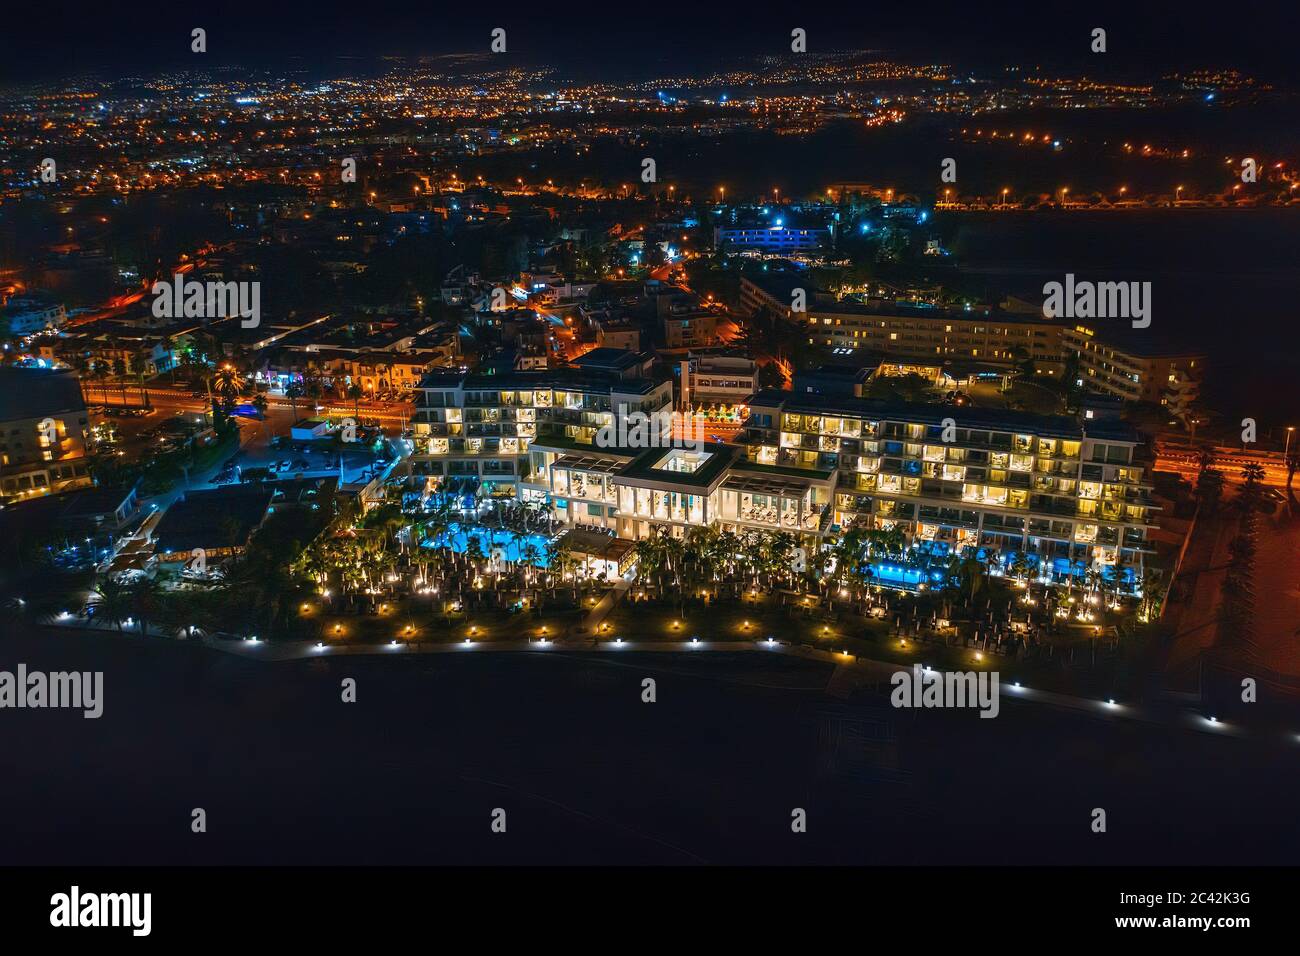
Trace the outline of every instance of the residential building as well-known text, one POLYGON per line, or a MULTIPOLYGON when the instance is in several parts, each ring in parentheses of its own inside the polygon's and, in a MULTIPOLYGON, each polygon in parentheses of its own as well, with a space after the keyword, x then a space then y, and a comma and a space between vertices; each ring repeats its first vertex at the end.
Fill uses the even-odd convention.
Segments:
POLYGON ((682 407, 722 404, 734 405, 741 403, 757 390, 758 365, 745 355, 729 354, 692 354, 680 367, 680 403, 682 407))
POLYGON ((549 465, 568 450, 596 448, 596 434, 630 412, 656 413, 672 409, 672 382, 648 377, 644 358, 618 350, 597 349, 579 358, 574 365, 539 371, 507 371, 496 374, 435 372, 421 381, 412 422, 413 453, 409 462, 413 474, 442 479, 447 490, 462 494, 483 489, 481 493, 539 501, 549 495, 549 465))
POLYGON ((1175 345, 1145 331, 1131 330, 1124 331, 1092 324, 1077 324, 1062 331, 1064 348, 1078 356, 1080 381, 1084 387, 1134 402, 1144 402, 1167 406, 1174 417, 1185 421, 1193 404, 1198 400, 1206 357, 1203 352, 1175 345))
POLYGON ((717 316, 714 312, 700 309, 684 309, 661 316, 664 347, 670 350, 698 348, 711 346, 717 342, 717 316))
POLYGON ((630 318, 603 318, 594 319, 596 344, 600 347, 638 351, 642 344, 640 323, 630 318))
POLYGON ((89 421, 78 378, 73 371, 35 368, 3 367, 0 371, 0 499, 7 501, 51 493, 90 487, 93 483, 87 458, 90 435, 89 421))
POLYGON ((56 330, 62 328, 66 321, 67 317, 64 305, 37 295, 12 297, 0 311, 0 336, 9 335, 20 336, 48 330, 56 330))
POLYGON ((770 226, 735 227, 715 227, 714 232, 715 249, 725 247, 730 251, 757 250, 779 255, 813 251, 830 242, 832 232, 826 228, 802 228, 774 225, 770 226))
POLYGON ((744 438, 746 459, 756 464, 834 481, 833 528, 844 528, 857 521, 871 528, 901 527, 910 541, 1031 553, 1044 561, 1060 559, 1093 568, 1122 566, 1140 569, 1155 508, 1138 433, 1115 420, 1079 424, 1075 419, 996 410, 893 404, 858 398, 807 398, 771 390, 752 397, 744 438))

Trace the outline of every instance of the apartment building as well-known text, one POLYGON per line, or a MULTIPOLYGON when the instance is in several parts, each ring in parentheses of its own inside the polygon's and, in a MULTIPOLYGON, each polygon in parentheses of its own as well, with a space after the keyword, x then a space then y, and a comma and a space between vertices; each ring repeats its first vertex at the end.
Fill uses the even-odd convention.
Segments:
POLYGON ((765 308, 805 325, 810 345, 830 349, 875 351, 886 355, 930 361, 967 360, 1009 366, 1030 358, 1044 372, 1058 371, 1062 361, 1061 325, 1038 315, 1004 312, 988 309, 954 310, 873 300, 865 302, 835 298, 815 291, 810 281, 789 275, 763 279, 742 278, 741 305, 750 314, 765 308), (804 288, 806 311, 794 312, 791 307, 795 288, 804 288))
POLYGON ((707 347, 717 343, 717 314, 704 310, 684 310, 661 316, 664 348, 671 350, 707 347))
POLYGON ((1154 505, 1137 433, 1120 422, 1094 422, 1081 427, 1074 419, 993 410, 893 404, 858 398, 802 398, 771 390, 752 397, 743 440, 748 461, 834 483, 833 530, 860 521, 873 528, 901 527, 911 541, 1033 553, 1042 559, 1081 562, 1087 567, 1141 567, 1153 521, 1154 505))
POLYGON ((0 336, 7 335, 20 336, 44 331, 61 329, 67 321, 65 306, 42 296, 33 295, 11 297, 0 311, 0 336))
POLYGON ((718 314, 704 306, 699 297, 678 287, 651 279, 644 284, 644 295, 653 308, 656 316, 661 324, 663 344, 665 348, 672 350, 706 347, 716 343, 718 314))
POLYGON ((1174 417, 1185 421, 1198 398, 1206 357, 1204 353, 1174 345, 1146 332, 1134 330, 1124 331, 1087 324, 1077 324, 1062 331, 1063 348, 1078 355, 1080 378, 1086 388, 1131 401, 1165 405, 1174 417))
POLYGON ((595 337, 598 347, 622 349, 637 351, 641 349, 642 328, 640 323, 633 319, 603 317, 592 320, 591 324, 595 326, 595 337))
POLYGON ((862 305, 840 301, 832 307, 810 306, 805 318, 809 344, 836 349, 869 349, 893 356, 922 360, 969 360, 1009 366, 1025 359, 1032 359, 1036 368, 1057 369, 1061 363, 1060 329, 1049 322, 1005 314, 886 305, 862 305))
POLYGON ((90 487, 93 483, 87 457, 90 432, 88 416, 77 376, 71 371, 34 368, 0 367, 0 501, 20 500, 33 496, 90 487))
POLYGON ((680 364, 680 394, 683 407, 690 405, 702 406, 710 404, 740 404, 757 390, 757 363, 743 355, 721 354, 693 354, 680 364))
POLYGON ((633 412, 648 414, 672 410, 672 383, 648 377, 644 363, 627 362, 623 352, 606 361, 608 350, 597 350, 577 360, 583 364, 538 371, 507 371, 496 374, 432 373, 421 380, 411 427, 415 449, 410 462, 414 474, 442 478, 447 488, 484 489, 484 493, 527 500, 546 500, 551 492, 549 469, 556 459, 570 453, 597 449, 596 437, 600 430, 633 412))
POLYGON ((741 310, 750 315, 765 308, 807 325, 809 345, 844 350, 868 349, 893 357, 921 362, 971 361, 1008 368, 1030 358, 1039 373, 1059 374, 1071 353, 1079 357, 1081 383, 1086 389, 1128 401, 1164 405, 1172 416, 1186 423, 1197 401, 1206 363, 1205 353, 1165 341, 1159 336, 1117 324, 1062 324, 1024 307, 1005 310, 947 310, 877 302, 861 303, 816 293, 808 281, 792 273, 758 279, 742 278, 741 310), (806 286, 807 312, 791 311, 793 291, 806 286))
POLYGON ((790 254, 813 251, 830 242, 831 235, 829 230, 824 228, 793 228, 774 226, 770 227, 735 228, 714 228, 714 248, 726 248, 731 251, 756 250, 777 254, 790 254))
POLYGON ((283 391, 291 382, 311 378, 320 380, 324 386, 344 394, 348 385, 356 383, 367 396, 391 391, 406 392, 414 390, 427 372, 450 363, 452 357, 446 349, 412 349, 401 352, 355 352, 346 350, 290 347, 276 350, 265 357, 265 365, 256 372, 255 378, 283 391))

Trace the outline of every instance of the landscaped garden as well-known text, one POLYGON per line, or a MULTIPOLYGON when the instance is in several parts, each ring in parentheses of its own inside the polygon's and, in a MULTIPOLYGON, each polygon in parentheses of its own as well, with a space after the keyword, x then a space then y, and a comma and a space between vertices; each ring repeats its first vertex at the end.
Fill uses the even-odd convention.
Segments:
POLYGON ((947 667, 997 666, 1022 672, 1111 672, 1128 651, 1126 638, 1159 607, 1152 582, 1120 569, 1104 573, 1059 559, 970 548, 958 551, 941 542, 908 542, 899 529, 847 528, 820 550, 802 549, 796 536, 786 532, 731 533, 704 526, 676 536, 663 529, 635 543, 627 580, 609 578, 611 564, 569 551, 552 518, 538 506, 435 494, 413 495, 394 485, 386 499, 363 514, 349 497, 314 511, 277 510, 257 533, 245 553, 227 561, 212 581, 194 583, 169 574, 123 586, 103 579, 91 599, 96 619, 117 628, 221 639, 297 640, 329 645, 560 641, 579 648, 594 642, 659 643, 775 642, 891 662, 947 667))

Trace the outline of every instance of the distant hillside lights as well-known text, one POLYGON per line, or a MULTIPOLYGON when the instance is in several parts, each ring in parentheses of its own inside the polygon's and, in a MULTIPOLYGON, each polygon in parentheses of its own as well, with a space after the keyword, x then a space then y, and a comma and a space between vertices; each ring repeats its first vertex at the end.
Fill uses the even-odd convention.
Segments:
POLYGON ((1132 319, 1132 328, 1143 329, 1151 326, 1152 282, 1106 282, 1076 281, 1073 274, 1067 274, 1064 283, 1053 281, 1043 285, 1044 300, 1043 313, 1046 318, 1121 318, 1132 319))
POLYGON ((155 296, 152 311, 156 318, 204 318, 209 319, 239 317, 243 328, 254 328, 260 325, 260 281, 226 282, 187 280, 177 272, 170 283, 160 280, 150 289, 155 296))

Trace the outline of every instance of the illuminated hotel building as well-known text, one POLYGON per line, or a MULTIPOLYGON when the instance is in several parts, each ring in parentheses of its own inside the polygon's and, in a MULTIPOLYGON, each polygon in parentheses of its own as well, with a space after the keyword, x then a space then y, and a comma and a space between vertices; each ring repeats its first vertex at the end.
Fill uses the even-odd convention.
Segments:
POLYGON ((568 525, 603 529, 629 541, 644 538, 662 527, 679 538, 693 527, 713 526, 725 531, 784 531, 811 548, 854 525, 875 529, 899 528, 910 543, 942 552, 973 546, 991 554, 1028 553, 1056 572, 1123 567, 1126 582, 1140 577, 1154 505, 1137 434, 1120 423, 982 410, 764 391, 748 398, 748 418, 736 444, 707 441, 697 447, 603 447, 597 439, 600 428, 631 411, 666 411, 672 398, 667 384, 638 378, 606 380, 561 369, 546 372, 463 376, 444 382, 427 379, 415 429, 414 473, 441 477, 454 492, 489 483, 490 491, 537 502, 568 525))
POLYGON ((832 531, 857 522, 870 528, 900 527, 912 542, 940 542, 952 548, 972 546, 999 551, 1030 552, 1043 560, 1062 559, 1095 568, 1119 565, 1140 571, 1154 508, 1137 433, 1118 422, 1077 423, 1074 419, 1012 412, 925 405, 904 405, 852 398, 805 400, 777 390, 752 396, 743 440, 747 460, 789 474, 804 474, 834 486, 832 531))
POLYGON ((93 483, 87 458, 89 422, 78 378, 74 372, 32 368, 0 368, 0 498, 6 501, 23 499, 31 496, 90 487, 93 483))
POLYGON ((791 310, 793 289, 801 287, 801 279, 787 275, 763 279, 742 278, 741 309, 751 314, 764 307, 805 326, 808 344, 819 348, 875 351, 893 357, 928 361, 967 360, 1009 367, 1027 356, 1046 371, 1059 369, 1062 359, 1061 326, 1038 315, 980 310, 955 310, 874 302, 869 304, 817 294, 808 279, 805 312, 791 310))
POLYGON ((1169 344, 1147 333, 1134 330, 1126 333, 1107 328, 1100 329, 1094 324, 1078 324, 1062 330, 1062 340, 1065 348, 1079 356, 1079 377, 1084 387, 1130 401, 1157 404, 1167 407, 1175 418, 1186 419, 1198 397, 1205 366, 1204 353, 1169 344))

